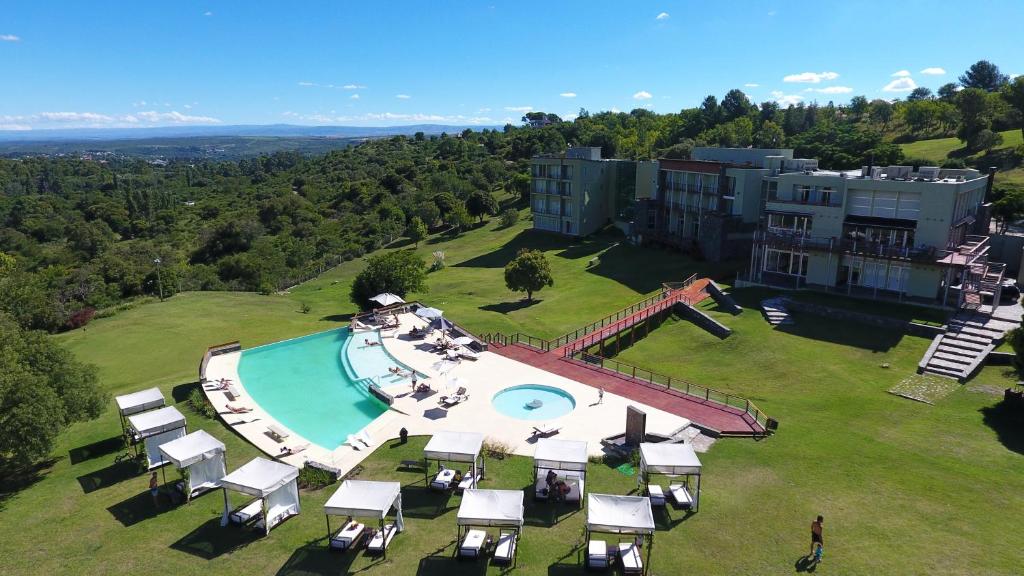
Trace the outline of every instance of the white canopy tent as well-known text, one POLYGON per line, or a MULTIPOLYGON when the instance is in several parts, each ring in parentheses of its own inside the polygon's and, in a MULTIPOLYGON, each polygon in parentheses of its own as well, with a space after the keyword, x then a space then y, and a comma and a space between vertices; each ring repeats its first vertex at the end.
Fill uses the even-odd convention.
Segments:
POLYGON ((463 495, 457 516, 458 536, 457 540, 465 545, 465 540, 470 538, 471 527, 496 527, 509 529, 509 535, 499 538, 499 548, 506 541, 507 559, 515 560, 515 544, 524 523, 524 493, 520 490, 466 489, 463 495))
MULTIPOLYGON (((475 488, 478 468, 478 463, 482 464, 482 460, 479 456, 481 451, 484 438, 482 434, 474 432, 463 432, 441 431, 434 434, 424 448, 425 476, 429 483, 429 461, 433 460, 438 462, 440 468, 442 462, 465 462, 471 464, 472 483, 470 488, 475 488)), ((486 470, 484 465, 481 470, 486 470)))
POLYGON ((166 407, 146 412, 138 413, 128 417, 129 428, 128 432, 133 443, 144 442, 149 469, 153 469, 167 463, 158 447, 163 444, 184 436, 186 432, 186 421, 184 416, 173 406, 166 407))
MULTIPOLYGON (((589 543, 591 533, 607 533, 619 535, 630 535, 647 540, 647 559, 645 564, 649 565, 655 527, 650 499, 646 497, 589 493, 587 501, 586 538, 589 543)), ((633 550, 626 543, 619 546, 621 555, 624 546, 629 550, 633 550)))
POLYGON ((126 418, 131 415, 147 411, 165 406, 166 402, 162 392, 156 387, 147 389, 128 394, 117 396, 115 398, 121 420, 122 431, 126 431, 126 418))
POLYGON ((582 496, 585 492, 585 478, 588 459, 588 447, 585 441, 566 440, 547 438, 542 438, 537 441, 534 459, 535 495, 537 499, 550 498, 550 493, 552 486, 548 485, 547 476, 550 470, 556 474, 556 481, 565 482, 569 489, 566 499, 572 501, 578 501, 582 506, 582 496))
POLYGON ((164 458, 183 471, 185 496, 188 501, 194 496, 219 487, 219 482, 226 474, 225 445, 204 430, 198 430, 162 445, 158 447, 164 458))
POLYGON ((257 457, 221 479, 220 484, 224 491, 224 511, 221 524, 225 527, 231 519, 243 523, 253 520, 268 534, 273 527, 301 511, 296 480, 299 474, 298 468, 275 461, 257 457), (255 497, 252 501, 233 512, 230 507, 227 492, 228 488, 255 497))
POLYGON ((682 505, 691 505, 694 511, 698 510, 700 494, 702 465, 691 444, 669 443, 640 443, 641 460, 640 473, 637 480, 645 484, 646 489, 650 489, 650 475, 655 474, 662 474, 670 476, 681 476, 685 478, 685 483, 677 488, 670 486, 670 491, 676 496, 676 500, 682 505), (689 481, 692 476, 696 476, 696 489, 691 498, 690 494, 689 481), (692 503, 686 502, 692 498, 692 503))
POLYGON ((404 521, 402 513, 401 486, 399 482, 392 482, 345 480, 324 505, 327 522, 329 548, 347 548, 352 542, 339 537, 350 527, 347 523, 336 533, 331 530, 330 516, 371 517, 379 520, 379 529, 383 535, 382 550, 386 557, 386 543, 390 540, 392 528, 398 532, 404 531, 404 521), (394 525, 385 525, 385 518, 393 507, 397 513, 394 525))

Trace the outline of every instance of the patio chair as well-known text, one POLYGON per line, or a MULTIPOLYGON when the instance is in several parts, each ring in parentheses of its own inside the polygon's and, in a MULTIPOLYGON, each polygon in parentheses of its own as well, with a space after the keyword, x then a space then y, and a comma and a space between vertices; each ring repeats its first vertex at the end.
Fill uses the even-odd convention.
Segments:
POLYGON ((397 533, 397 527, 393 524, 389 523, 384 526, 383 530, 375 530, 367 546, 367 551, 377 553, 382 552, 386 549, 390 542, 397 533))
POLYGON ((607 569, 609 565, 607 543, 603 540, 589 540, 588 545, 586 563, 587 568, 596 568, 607 569))
POLYGON ((231 413, 236 414, 243 414, 247 413, 252 412, 253 409, 248 407, 238 406, 228 403, 225 408, 231 413))
POLYGON ((648 495, 652 506, 657 506, 662 507, 666 505, 665 495, 660 485, 650 485, 648 488, 648 495))
MULTIPOLYGON (((457 490, 465 490, 473 487, 474 483, 474 478, 472 474, 466 474, 457 486, 457 490)), ((475 477, 475 481, 477 485, 482 478, 482 474, 478 473, 475 477)))
POLYGON ((229 515, 230 522, 238 524, 245 524, 255 520, 262 516, 262 499, 255 499, 236 509, 229 515))
POLYGON ((560 432, 560 427, 556 427, 547 425, 543 425, 539 426, 533 426, 533 432, 534 436, 544 438, 556 435, 560 432))
POLYGON ((515 532, 507 531, 500 531, 497 543, 495 547, 493 556, 495 562, 512 563, 515 556, 517 540, 515 532))
POLYGON ((462 347, 457 351, 457 355, 462 358, 468 359, 474 361, 479 360, 479 353, 473 351, 466 347, 462 347))
POLYGON ((618 548, 623 573, 628 574, 635 573, 639 574, 643 572, 643 564, 639 547, 634 543, 619 543, 618 548))
POLYGON ((354 547, 365 533, 366 525, 355 521, 349 521, 331 537, 329 544, 330 548, 344 551, 354 547))
POLYGON ((486 531, 476 529, 470 529, 467 533, 458 550, 459 557, 469 558, 478 558, 482 553, 487 537, 486 531))
POLYGON ((307 443, 291 447, 283 447, 280 453, 280 456, 288 456, 297 454, 302 452, 306 450, 310 445, 308 442, 307 443))
POLYGON ((368 433, 365 429, 359 431, 356 435, 356 439, 363 443, 367 448, 371 447, 372 439, 368 433))
POLYGON ((693 498, 685 484, 670 484, 669 489, 669 493, 678 506, 685 508, 691 508, 693 505, 693 498))
POLYGON ((282 442, 290 436, 290 434, 275 424, 271 424, 267 426, 267 431, 272 438, 277 441, 282 442))

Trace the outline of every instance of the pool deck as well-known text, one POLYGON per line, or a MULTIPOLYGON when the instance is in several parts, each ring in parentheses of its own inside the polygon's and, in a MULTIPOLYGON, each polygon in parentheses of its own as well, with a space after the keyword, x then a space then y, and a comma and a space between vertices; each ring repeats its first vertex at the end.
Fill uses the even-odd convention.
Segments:
POLYGON ((414 340, 405 335, 413 326, 424 327, 426 322, 412 314, 402 314, 398 331, 383 334, 382 344, 397 361, 427 376, 434 392, 427 394, 413 394, 410 385, 400 384, 382 388, 395 398, 394 405, 365 428, 371 439, 369 447, 359 444, 358 449, 345 445, 329 450, 308 441, 275 420, 248 395, 237 371, 241 351, 212 357, 207 367, 207 379, 212 382, 224 378, 231 379, 240 395, 232 404, 254 409, 248 414, 232 414, 226 408, 227 396, 224 392, 207 390, 206 394, 224 422, 266 454, 279 458, 282 447, 310 445, 300 453, 278 459, 299 467, 309 459, 346 473, 357 465, 378 446, 398 437, 400 428, 406 428, 410 435, 429 435, 443 430, 483 432, 487 439, 505 444, 513 454, 532 456, 536 439, 533 428, 545 424, 561 429, 556 438, 587 441, 590 455, 602 454, 601 439, 625 431, 626 406, 634 406, 646 412, 648 432, 667 434, 690 424, 687 418, 629 399, 607 389, 600 405, 594 387, 493 352, 480 353, 477 360, 463 360, 445 375, 435 372, 434 365, 444 357, 431 351, 432 339, 414 340), (576 402, 575 411, 551 421, 529 421, 512 418, 497 411, 491 403, 492 397, 503 388, 523 384, 540 384, 558 387, 571 394, 576 402), (469 394, 467 400, 446 410, 438 405, 439 398, 455 390, 447 390, 446 383, 451 376, 463 380, 469 394), (270 423, 289 432, 290 436, 281 443, 267 434, 270 423))

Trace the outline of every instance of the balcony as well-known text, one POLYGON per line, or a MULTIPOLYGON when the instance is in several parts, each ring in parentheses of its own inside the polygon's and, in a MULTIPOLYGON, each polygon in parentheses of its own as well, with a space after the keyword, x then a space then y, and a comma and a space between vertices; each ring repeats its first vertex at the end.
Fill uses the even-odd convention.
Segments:
POLYGON ((939 257, 946 254, 932 247, 920 247, 916 248, 888 245, 862 240, 814 237, 773 229, 756 233, 754 241, 775 249, 841 253, 875 258, 905 260, 919 262, 937 263, 939 257))

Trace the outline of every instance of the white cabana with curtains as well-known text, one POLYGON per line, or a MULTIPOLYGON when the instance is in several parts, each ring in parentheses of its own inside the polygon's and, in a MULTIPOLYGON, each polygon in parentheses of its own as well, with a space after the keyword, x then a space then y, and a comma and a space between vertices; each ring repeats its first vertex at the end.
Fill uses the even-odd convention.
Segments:
POLYGON ((275 461, 257 457, 221 479, 220 483, 224 491, 224 511, 221 524, 225 526, 231 521, 242 524, 253 522, 267 534, 274 527, 288 518, 299 514, 301 510, 296 479, 299 474, 298 468, 275 461), (231 510, 227 494, 228 489, 252 496, 253 500, 238 509, 231 510))
POLYGON ((682 477, 684 482, 669 484, 669 492, 680 506, 689 507, 696 511, 699 506, 702 465, 691 444, 665 443, 640 443, 641 463, 638 481, 644 483, 649 493, 651 489, 651 475, 661 474, 673 477, 682 477), (690 485, 692 477, 696 477, 695 487, 690 485))
POLYGON ((360 480, 345 480, 324 505, 327 523, 329 548, 344 550, 350 548, 364 535, 365 527, 356 520, 361 517, 375 519, 379 521, 378 536, 374 541, 379 541, 379 551, 386 555, 386 548, 395 534, 404 530, 404 521, 402 513, 401 486, 399 482, 364 481, 360 480), (344 516, 351 519, 335 532, 331 528, 331 516, 344 516), (385 523, 386 517, 393 508, 396 515, 394 523, 385 523))
POLYGON ((534 459, 535 497, 539 499, 549 498, 550 487, 547 478, 549 471, 555 471, 556 481, 564 482, 570 488, 565 500, 582 504, 582 496, 585 492, 585 477, 588 460, 587 445, 585 441, 564 440, 549 438, 542 438, 537 441, 534 459))
POLYGON ((133 443, 143 442, 147 458, 149 469, 154 469, 167 463, 159 449, 161 445, 184 436, 186 432, 186 419, 173 405, 162 408, 136 414, 128 417, 128 432, 133 443))
POLYGON ((429 461, 437 461, 439 465, 443 462, 462 462, 470 464, 471 488, 476 488, 477 480, 483 474, 478 472, 478 466, 482 461, 480 454, 484 438, 482 434, 474 432, 462 432, 442 431, 434 434, 428 442, 424 449, 425 468, 429 486, 435 484, 446 470, 439 470, 438 477, 433 482, 429 482, 429 461))
POLYGON ((463 494, 457 516, 459 556, 474 557, 481 555, 487 536, 486 531, 477 528, 499 528, 499 536, 495 549, 495 559, 514 562, 517 541, 524 522, 524 493, 520 490, 503 490, 467 489, 463 494))
POLYGON ((166 403, 163 395, 159 388, 154 387, 149 389, 143 390, 128 394, 115 397, 115 401, 118 408, 123 433, 127 428, 127 417, 136 414, 163 407, 166 403))
MULTIPOLYGON (((650 499, 646 497, 601 494, 589 493, 587 501, 586 539, 588 543, 588 555, 597 548, 591 542, 591 533, 604 533, 631 537, 630 541, 619 541, 617 549, 617 553, 622 563, 624 573, 643 572, 645 564, 649 565, 655 527, 650 499), (642 540, 647 540, 646 551, 647 561, 643 563, 637 544, 642 540)), ((605 544, 602 540, 593 543, 605 544)))
POLYGON ((184 479, 183 491, 188 501, 195 496, 219 487, 219 482, 226 474, 225 445, 204 430, 198 430, 162 445, 158 447, 164 458, 183 471, 184 479))

